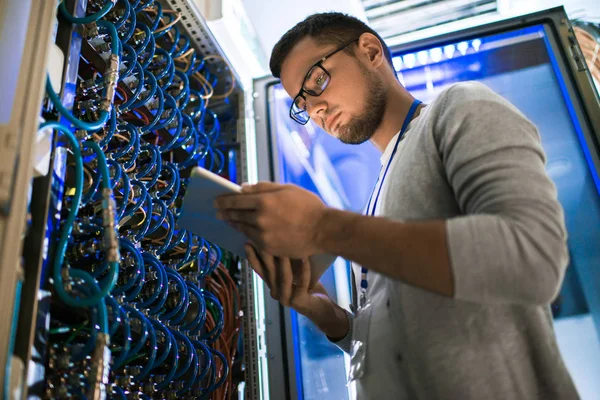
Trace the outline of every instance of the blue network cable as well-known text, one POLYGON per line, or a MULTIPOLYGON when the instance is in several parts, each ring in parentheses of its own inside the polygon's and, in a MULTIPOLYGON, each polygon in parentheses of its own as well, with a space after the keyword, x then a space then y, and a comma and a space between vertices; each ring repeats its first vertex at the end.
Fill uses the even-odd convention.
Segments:
MULTIPOLYGON (((134 7, 132 4, 131 7, 132 9, 129 14, 129 20, 128 18, 129 23, 124 24, 129 27, 125 30, 123 29, 125 32, 121 37, 121 41, 125 42, 129 41, 134 34, 135 33, 135 29, 137 25, 137 20, 136 13, 133 9, 134 7)), ((127 2, 127 0, 123 1, 127 2)))
POLYGON ((134 75, 137 74, 138 83, 135 91, 132 97, 122 104, 117 107, 120 112, 125 112, 136 107, 132 107, 132 106, 136 100, 141 94, 144 88, 145 77, 144 73, 144 69, 140 63, 136 60, 135 65, 133 72, 134 75))
MULTIPOLYGON (((213 274, 223 259, 223 253, 218 247, 178 227, 182 196, 186 189, 188 168, 200 164, 220 173, 229 164, 220 148, 221 118, 206 105, 218 78, 210 72, 206 58, 192 48, 190 39, 174 23, 176 17, 155 0, 113 0, 91 5, 89 14, 81 18, 69 15, 63 2, 59 7, 60 14, 71 23, 85 25, 87 30, 98 28, 101 36, 91 41, 92 47, 110 42, 110 56, 103 55, 108 68, 79 85, 76 107, 83 112, 77 118, 64 107, 48 80, 47 93, 54 107, 75 129, 56 123, 46 123, 41 127, 57 129, 70 148, 68 180, 72 186, 64 213, 66 217, 58 238, 52 270, 52 283, 58 299, 66 305, 85 310, 79 319, 88 314, 87 330, 80 330, 67 345, 76 356, 77 368, 91 362, 88 357, 98 357, 98 346, 106 346, 112 353, 111 368, 112 398, 126 398, 129 389, 118 387, 119 377, 129 374, 142 393, 153 382, 157 390, 175 390, 178 396, 198 395, 207 398, 227 380, 229 363, 218 349, 226 315, 219 298, 204 287, 203 279, 213 274), (215 326, 207 332, 207 313, 211 313, 215 326), (198 74, 206 79, 199 82, 198 74)), ((84 390, 72 387, 71 395, 83 397, 84 390)), ((156 394, 145 391, 139 398, 152 398, 156 394)), ((83 378, 86 385, 95 385, 90 376, 83 378)), ((83 64, 94 67, 87 59, 83 64)))
POLYGON ((120 306, 123 323, 121 324, 122 330, 122 341, 121 346, 119 349, 119 355, 116 357, 113 356, 112 365, 113 369, 117 369, 121 367, 125 362, 131 349, 131 333, 130 320, 127 311, 122 307, 120 306))
POLYGON ((181 231, 181 232, 186 239, 185 241, 186 243, 186 248, 185 253, 181 260, 175 267, 176 271, 180 269, 189 262, 192 258, 192 252, 193 248, 191 244, 192 240, 192 236, 191 232, 181 231))
POLYGON ((62 1, 59 6, 59 10, 62 16, 70 22, 74 24, 87 24, 95 22, 99 22, 101 18, 105 16, 112 8, 114 4, 112 1, 107 0, 101 10, 91 15, 81 18, 74 17, 72 14, 70 14, 66 8, 65 1, 62 1))
POLYGON ((153 202, 153 210, 156 216, 156 208, 160 209, 160 213, 157 219, 151 221, 155 224, 151 224, 146 233, 146 235, 151 235, 157 231, 161 227, 165 221, 167 217, 168 208, 163 201, 159 199, 155 199, 153 202))
POLYGON ((166 249, 168 246, 172 238, 175 227, 175 221, 173 215, 171 211, 167 209, 167 225, 168 223, 167 233, 165 238, 163 244, 154 250, 157 255, 160 256, 165 253, 166 249))
MULTIPOLYGON (((134 109, 146 106, 146 105, 157 93, 158 86, 157 81, 154 75, 148 70, 144 69, 143 72, 144 82, 148 81, 149 90, 144 94, 143 99, 136 99, 134 95, 132 104, 128 106, 123 106, 130 109, 134 109)), ((151 129, 149 128, 144 130, 147 131, 151 129)), ((162 95, 162 91, 158 91, 162 95)), ((152 126, 156 124, 155 122, 152 126)), ((162 106, 161 111, 162 113, 162 106)))
MULTIPOLYGON (((67 304, 74 307, 88 307, 100 303, 105 304, 102 299, 107 294, 101 294, 110 290, 109 285, 101 291, 100 289, 95 293, 86 298, 74 298, 65 290, 63 280, 63 262, 67 245, 81 201, 83 185, 83 164, 81 152, 77 138, 72 134, 70 130, 60 123, 52 122, 46 122, 40 125, 40 129, 52 128, 57 130, 69 140, 74 155, 76 176, 75 180, 76 184, 75 191, 67 219, 63 227, 56 253, 53 270, 53 277, 57 293, 61 299, 67 304)), ((87 285, 97 288, 99 288, 94 278, 86 272, 74 269, 70 269, 70 277, 83 279, 87 285)), ((106 308, 104 304, 101 318, 101 321, 107 321, 106 308)), ((107 333, 107 323, 104 323, 104 333, 107 333)))
POLYGON ((180 315, 178 315, 183 308, 187 309, 189 305, 188 298, 188 292, 187 287, 183 279, 179 274, 172 270, 167 268, 166 271, 167 275, 177 288, 177 292, 178 299, 176 304, 174 304, 172 308, 161 315, 161 319, 169 321, 175 319, 180 315))
POLYGON ((179 367, 180 358, 179 355, 178 345, 173 331, 169 329, 168 332, 172 344, 171 347, 170 356, 171 362, 167 364, 168 366, 168 371, 161 382, 156 385, 156 388, 159 390, 166 389, 175 376, 179 367))
POLYGON ((154 319, 149 319, 154 328, 156 332, 160 332, 162 336, 160 337, 164 338, 164 345, 161 353, 156 355, 152 368, 156 368, 164 363, 168 357, 171 352, 171 347, 176 345, 166 326, 160 322, 154 319))
MULTIPOLYGON (((143 308, 150 308, 158 299, 164 293, 166 299, 167 291, 167 285, 168 279, 162 265, 159 260, 155 257, 147 253, 144 253, 143 257, 148 269, 156 272, 156 281, 147 286, 153 289, 152 293, 146 297, 148 298, 139 302, 139 306, 143 308)), ((163 302, 160 307, 165 303, 163 302)))
POLYGON ((196 315, 193 320, 179 328, 184 331, 189 331, 193 335, 197 335, 204 325, 206 318, 206 304, 204 298, 204 296, 198 288, 192 283, 188 281, 187 283, 189 292, 195 298, 198 305, 198 310, 196 315))
POLYGON ((207 376, 210 371, 211 367, 213 364, 213 357, 211 352, 208 346, 202 342, 197 340, 192 340, 193 345, 197 350, 201 351, 205 361, 201 372, 196 378, 195 386, 200 387, 202 380, 207 376))
POLYGON ((153 368, 155 363, 157 350, 157 342, 155 330, 152 324, 146 318, 146 326, 148 330, 149 345, 148 348, 148 359, 145 366, 141 370, 139 374, 133 376, 133 379, 140 381, 144 379, 153 368))
MULTIPOLYGON (((157 58, 161 58, 165 61, 165 65, 160 72, 156 73, 156 77, 157 81, 161 81, 165 77, 169 78, 161 85, 160 85, 163 89, 167 87, 172 83, 175 69, 174 66, 173 61, 169 53, 165 50, 161 48, 157 48, 154 55, 155 59, 151 62, 155 63, 157 58)), ((156 67, 152 68, 157 70, 160 68, 156 67)))
POLYGON ((110 336, 114 337, 119 327, 123 323, 123 319, 121 317, 122 312, 121 308, 116 301, 113 296, 107 296, 105 299, 107 305, 110 309, 109 326, 110 326, 109 331, 110 336))
MULTIPOLYGON (((195 349, 191 342, 189 338, 181 333, 175 330, 170 330, 176 339, 183 343, 185 350, 185 357, 184 362, 180 364, 178 369, 173 378, 179 378, 183 376, 189 369, 191 367, 192 363, 197 356, 195 349)), ((179 360, 181 363, 181 354, 179 360)))
POLYGON ((161 21, 163 14, 162 6, 160 2, 153 2, 153 4, 152 5, 156 7, 156 17, 151 26, 149 26, 150 30, 153 32, 157 30, 161 21))
POLYGON ((203 338, 208 343, 212 343, 217 340, 223 329, 224 319, 222 306, 216 297, 209 291, 203 290, 202 293, 206 301, 212 304, 212 309, 216 309, 217 316, 214 318, 216 323, 213 329, 201 335, 202 340, 203 338))
POLYGON ((73 116, 62 104, 58 96, 54 91, 49 77, 48 76, 46 86, 46 90, 48 94, 50 99, 59 112, 70 122, 78 128, 88 131, 96 131, 102 128, 108 120, 110 115, 107 111, 101 111, 99 120, 93 123, 80 120, 73 116))
POLYGON ((218 388, 222 386, 227 378, 227 377, 229 373, 229 365, 224 355, 220 352, 216 350, 212 349, 211 348, 212 353, 218 357, 223 365, 224 371, 219 381, 216 382, 213 387, 213 390, 218 388))
POLYGON ((109 119, 109 123, 107 127, 104 128, 108 130, 108 131, 104 137, 100 142, 98 142, 99 146, 102 148, 106 147, 108 144, 112 139, 114 134, 115 134, 117 122, 116 109, 113 107, 111 111, 109 119))
POLYGON ((114 23, 116 29, 118 30, 122 27, 123 27, 126 22, 128 19, 131 11, 131 7, 129 1, 127 0, 121 0, 117 2, 119 3, 117 4, 123 4, 124 6, 124 12, 119 21, 115 22, 114 23))
POLYGON ((148 328, 148 321, 141 312, 134 308, 128 305, 122 306, 129 314, 130 321, 134 319, 140 322, 140 326, 139 339, 130 349, 129 354, 133 355, 137 355, 141 351, 145 344, 148 338, 149 333, 148 328))
POLYGON ((113 294, 120 294, 125 293, 132 289, 139 280, 143 281, 145 274, 144 264, 142 256, 139 250, 134 246, 132 242, 125 238, 120 238, 119 243, 120 247, 126 252, 130 254, 130 258, 133 262, 133 273, 131 277, 126 284, 115 287, 112 291, 113 294))
POLYGON ((190 341, 190 348, 192 352, 191 355, 191 360, 190 367, 186 371, 188 376, 183 386, 176 394, 180 396, 184 395, 188 390, 192 388, 196 380, 196 376, 198 372, 199 365, 198 358, 195 348, 190 341), (191 367, 191 371, 189 370, 191 367))

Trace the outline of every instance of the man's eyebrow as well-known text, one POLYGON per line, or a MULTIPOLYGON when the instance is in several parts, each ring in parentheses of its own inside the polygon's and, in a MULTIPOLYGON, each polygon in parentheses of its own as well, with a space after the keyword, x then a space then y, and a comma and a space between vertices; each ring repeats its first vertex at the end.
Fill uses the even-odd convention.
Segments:
POLYGON ((310 72, 315 65, 318 61, 317 62, 310 64, 309 68, 306 71, 302 76, 300 80, 299 93, 303 90, 303 86, 310 72))

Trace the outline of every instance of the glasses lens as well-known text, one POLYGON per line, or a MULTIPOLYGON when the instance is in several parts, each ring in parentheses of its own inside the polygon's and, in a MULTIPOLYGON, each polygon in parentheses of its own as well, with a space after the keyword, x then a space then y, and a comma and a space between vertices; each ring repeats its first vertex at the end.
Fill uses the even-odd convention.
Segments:
POLYGON ((309 72, 307 76, 305 81, 304 86, 305 91, 314 96, 319 96, 326 88, 330 81, 330 75, 319 65, 315 65, 309 72))
POLYGON ((290 114, 291 118, 297 122, 303 125, 307 123, 310 118, 306 110, 306 100, 301 96, 297 96, 293 103, 291 107, 290 114))

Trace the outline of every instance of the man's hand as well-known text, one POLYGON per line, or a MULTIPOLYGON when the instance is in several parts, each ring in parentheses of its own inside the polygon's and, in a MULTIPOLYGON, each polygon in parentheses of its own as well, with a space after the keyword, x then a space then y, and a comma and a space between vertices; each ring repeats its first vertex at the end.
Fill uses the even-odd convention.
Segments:
POLYGON ((258 253, 251 245, 246 246, 247 257, 252 267, 263 280, 270 289, 271 297, 284 305, 292 308, 299 313, 305 316, 315 323, 317 327, 333 340, 341 339, 349 332, 349 322, 345 311, 331 300, 322 284, 318 283, 311 289, 309 289, 311 270, 308 260, 292 260, 288 258, 274 257, 265 251, 258 253))
POLYGON ((277 256, 283 256, 301 259, 320 252, 316 242, 319 221, 327 208, 317 196, 310 192, 293 185, 284 185, 265 182, 254 185, 243 186, 241 194, 222 196, 215 201, 215 207, 219 210, 218 217, 227 221, 237 229, 243 232, 259 248, 277 256))
POLYGON ((251 246, 247 244, 246 249, 248 260, 253 268, 266 284, 270 290, 271 297, 279 302, 284 306, 292 308, 302 315, 308 316, 325 302, 329 301, 328 295, 325 289, 321 283, 317 283, 312 289, 309 289, 311 270, 308 260, 292 260, 286 257, 283 258, 275 257, 266 252, 257 253, 255 249, 251 246))

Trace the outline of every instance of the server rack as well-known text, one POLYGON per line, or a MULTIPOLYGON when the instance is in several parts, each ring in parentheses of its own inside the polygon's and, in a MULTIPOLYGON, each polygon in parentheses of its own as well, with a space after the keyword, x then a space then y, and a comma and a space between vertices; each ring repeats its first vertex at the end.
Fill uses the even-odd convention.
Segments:
MULTIPOLYGON (((2 79, 15 85, 14 108, 4 95, 2 108, 14 111, 0 121, 3 144, 15 144, 12 148, 3 148, 3 199, 7 200, 1 220, 0 295, 5 306, 0 311, 0 382, 4 383, 0 398, 46 398, 48 363, 47 334, 50 318, 49 314, 50 292, 44 290, 44 267, 53 254, 53 232, 57 227, 63 195, 67 154, 53 137, 49 174, 34 180, 30 166, 39 121, 51 43, 55 42, 65 54, 59 93, 64 107, 71 110, 79 78, 90 78, 87 71, 79 69, 80 57, 96 67, 104 67, 105 61, 94 50, 85 36, 85 29, 56 18, 57 2, 11 1, 0 6, 0 11, 7 21, 22 22, 16 36, 23 37, 24 54, 7 76, 3 68, 2 79), (24 238, 14 232, 25 232, 24 238)), ((243 382, 238 388, 246 399, 261 399, 269 395, 261 383, 268 373, 263 342, 264 328, 257 321, 261 316, 262 299, 258 280, 244 261, 240 259, 237 277, 241 297, 240 312, 243 355, 236 380, 243 382)), ((252 92, 239 85, 226 99, 213 102, 212 108, 231 114, 222 129, 220 145, 227 153, 229 178, 238 182, 255 180, 253 127, 254 122, 251 116, 252 92)), ((189 38, 192 48, 201 55, 217 55, 228 65, 226 56, 213 36, 200 12, 191 0, 137 1, 120 0, 109 2, 125 7, 123 3, 152 5, 180 15, 176 27, 189 38)), ((66 3, 68 11, 75 17, 84 17, 91 2, 84 0, 73 0, 66 3)), ((229 71, 215 67, 211 73, 224 81, 228 80, 229 71)), ((2 50, 7 52, 11 49, 3 43, 2 50)), ((115 397, 110 391, 100 396, 115 397)), ((8 23, 2 26, 15 27, 8 23)))

